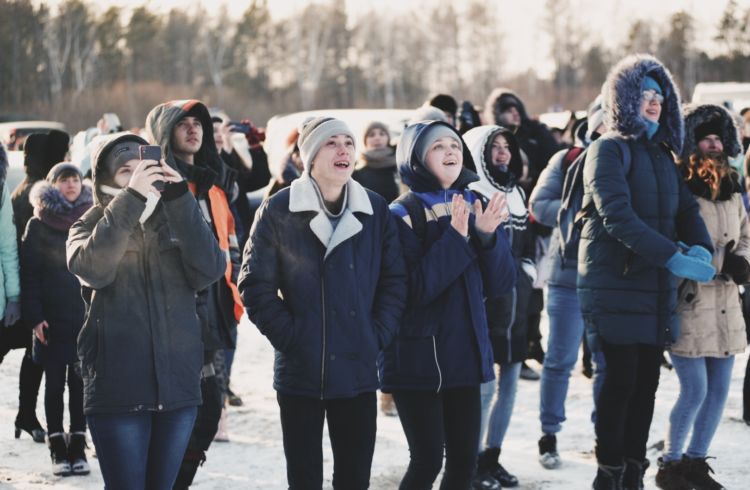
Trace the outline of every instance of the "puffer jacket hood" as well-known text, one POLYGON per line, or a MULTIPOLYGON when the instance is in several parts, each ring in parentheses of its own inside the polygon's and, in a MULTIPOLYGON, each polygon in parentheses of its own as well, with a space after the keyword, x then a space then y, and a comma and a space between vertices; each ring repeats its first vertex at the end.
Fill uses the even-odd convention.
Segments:
POLYGON ((645 120, 640 114, 640 109, 642 94, 642 84, 646 75, 657 81, 662 89, 664 97, 658 130, 653 140, 664 142, 674 151, 679 154, 682 148, 684 136, 684 123, 681 111, 681 99, 677 88, 670 73, 660 61, 649 55, 639 54, 626 57, 610 70, 603 91, 604 123, 610 131, 622 137, 637 139, 646 133, 647 125, 645 120))
POLYGON ((485 187, 490 186, 496 190, 506 191, 513 187, 522 174, 523 170, 523 162, 517 141, 510 130, 496 125, 484 125, 467 131, 464 135, 464 139, 473 157, 479 178, 478 186, 485 187), (503 135, 508 143, 511 155, 511 159, 508 166, 509 173, 505 174, 496 170, 491 162, 486 161, 487 148, 497 135, 503 135))
POLYGON ((197 117, 200 121, 203 129, 202 143, 198 152, 195 156, 195 166, 209 169, 216 174, 213 182, 224 190, 229 197, 233 192, 233 186, 236 172, 223 162, 217 149, 213 135, 213 123, 209 112, 205 105, 199 101, 194 99, 187 100, 175 100, 160 104, 153 108, 149 113, 146 120, 146 129, 149 133, 149 139, 161 147, 164 158, 168 164, 182 173, 171 147, 171 138, 172 132, 177 123, 184 117, 191 116, 197 117))
POLYGON ((107 171, 104 165, 104 159, 109 151, 117 144, 124 141, 131 141, 136 142, 141 145, 148 145, 148 142, 139 136, 132 133, 116 133, 111 135, 101 136, 96 139, 93 146, 91 155, 92 169, 92 179, 94 187, 94 201, 95 205, 105 206, 110 202, 113 197, 103 192, 100 187, 101 181, 104 177, 107 171))
POLYGON ((710 121, 719 120, 722 133, 717 135, 721 140, 724 149, 724 153, 732 159, 742 152, 742 148, 740 140, 739 130, 732 115, 724 108, 720 106, 711 104, 705 104, 703 105, 686 105, 684 109, 685 133, 684 142, 680 156, 681 161, 688 161, 690 156, 697 152, 697 142, 695 136, 695 130, 701 125, 710 121))
POLYGON ((519 96, 510 89, 500 87, 493 90, 488 97, 485 103, 484 116, 485 123, 497 124, 499 120, 500 108, 503 102, 511 103, 517 107, 522 120, 522 124, 530 119, 523 103, 519 96))
POLYGON ((435 125, 443 125, 451 129, 463 146, 463 167, 458 177, 451 188, 460 190, 465 188, 468 184, 479 180, 479 176, 475 172, 476 168, 470 150, 459 133, 453 126, 441 121, 421 121, 407 127, 401 137, 396 150, 396 160, 402 180, 413 192, 430 192, 442 190, 442 187, 435 176, 426 168, 425 164, 415 150, 418 142, 428 127, 435 125))

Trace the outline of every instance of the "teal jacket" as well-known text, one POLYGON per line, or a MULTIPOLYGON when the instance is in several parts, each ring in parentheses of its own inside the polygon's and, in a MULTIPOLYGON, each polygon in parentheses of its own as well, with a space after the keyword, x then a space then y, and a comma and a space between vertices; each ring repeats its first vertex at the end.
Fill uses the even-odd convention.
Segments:
POLYGON ((3 183, 2 196, 2 201, 0 204, 0 322, 8 301, 20 301, 20 286, 18 253, 13 216, 13 211, 10 199, 10 192, 3 183))

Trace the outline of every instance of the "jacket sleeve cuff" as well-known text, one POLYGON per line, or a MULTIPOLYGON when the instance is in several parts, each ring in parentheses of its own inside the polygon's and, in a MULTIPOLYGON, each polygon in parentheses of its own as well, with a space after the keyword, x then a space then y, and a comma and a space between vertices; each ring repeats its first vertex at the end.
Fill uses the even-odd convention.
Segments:
POLYGON ((162 199, 165 201, 171 201, 177 199, 189 191, 188 187, 187 182, 183 180, 183 181, 177 183, 167 184, 162 194, 162 199))
POLYGON ((144 196, 139 192, 132 188, 128 186, 127 188, 126 186, 126 191, 143 202, 147 202, 147 198, 144 196))

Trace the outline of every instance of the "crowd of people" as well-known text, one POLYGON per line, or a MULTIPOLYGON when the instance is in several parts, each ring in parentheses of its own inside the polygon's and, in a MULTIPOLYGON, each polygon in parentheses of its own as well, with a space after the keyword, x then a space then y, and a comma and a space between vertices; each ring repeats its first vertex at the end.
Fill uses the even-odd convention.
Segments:
MULTIPOLYGON (((71 151, 68 134, 57 130, 29 135, 23 148, 26 177, 12 193, 5 184, 7 157, 0 146, 0 271, 1 355, 16 347, 26 349, 20 369, 16 439, 24 432, 49 447, 53 475, 89 475, 86 435, 89 431, 107 489, 189 488, 213 441, 229 440, 226 406, 244 403, 229 387, 240 320, 244 312, 275 349, 274 374, 289 489, 323 488, 323 422, 332 441, 334 489, 368 489, 376 438, 378 409, 400 421, 410 454, 399 489, 430 489, 442 470, 441 490, 494 489, 519 486, 519 479, 499 462, 520 379, 540 380, 538 460, 549 471, 565 463, 556 443, 563 426, 568 383, 582 347, 590 376, 597 470, 591 486, 596 490, 644 489, 647 444, 661 367, 668 364, 677 374, 681 389, 670 416, 655 482, 663 490, 722 489, 707 461, 728 393, 735 356, 747 347, 750 269, 750 229, 747 194, 750 159, 750 110, 738 116, 719 105, 684 106, 671 74, 658 59, 636 54, 617 62, 584 118, 570 125, 570 144, 560 144, 545 125, 529 116, 520 96, 504 88, 494 89, 481 109, 441 93, 420 106, 395 142, 388 124, 373 120, 359 138, 344 121, 326 116, 307 119, 287 137, 288 150, 273 177, 263 145, 264 134, 247 119, 237 124, 197 100, 168 101, 152 108, 142 129, 107 128, 103 121, 81 151, 71 151), (36 404, 43 376, 46 429, 36 418, 36 404), (246 194, 264 189, 266 196, 256 212, 246 194), (550 321, 545 343, 539 327, 544 311, 550 321), (69 430, 63 424, 67 385, 69 430), (85 155, 86 164, 67 155, 85 155)), ((745 375, 743 419, 750 425, 750 376, 745 375)))

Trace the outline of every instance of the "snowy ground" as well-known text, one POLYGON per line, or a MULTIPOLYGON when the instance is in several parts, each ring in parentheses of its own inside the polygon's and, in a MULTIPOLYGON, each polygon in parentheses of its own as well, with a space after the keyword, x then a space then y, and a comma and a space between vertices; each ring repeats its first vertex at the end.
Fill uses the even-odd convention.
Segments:
MULTIPOLYGON (((244 400, 245 406, 230 409, 229 422, 231 442, 214 444, 208 453, 208 460, 198 473, 194 485, 196 489, 286 489, 285 469, 277 404, 271 385, 273 353, 271 347, 250 323, 245 319, 240 327, 239 347, 234 366, 233 388, 244 400)), ((539 382, 520 381, 513 420, 505 441, 501 460, 507 469, 519 477, 522 489, 578 490, 588 488, 596 470, 592 452, 594 435, 589 419, 591 407, 591 382, 581 375, 578 366, 572 376, 567 406, 568 420, 558 438, 558 445, 565 464, 558 470, 544 470, 537 461, 539 382)), ((56 478, 51 474, 48 450, 44 445, 35 443, 24 433, 20 440, 13 440, 13 422, 17 408, 17 376, 22 352, 14 350, 0 367, 0 489, 32 489, 53 486, 60 489, 101 489, 103 485, 96 459, 90 456, 92 475, 85 477, 56 478)), ((750 428, 741 422, 742 384, 748 352, 736 359, 731 389, 724 417, 710 453, 718 458, 711 462, 719 480, 730 489, 750 488, 746 478, 750 440, 750 428)), ((377 490, 396 489, 408 462, 408 450, 398 419, 379 415, 377 441, 372 470, 371 488, 377 490)), ((678 385, 675 373, 663 370, 649 446, 662 440, 666 430, 668 414, 677 393, 678 385)), ((647 474, 646 488, 654 488, 656 450, 652 449, 648 453, 653 465, 647 474)), ((325 440, 326 485, 329 489, 332 466, 330 446, 325 440)), ((37 412, 44 426, 43 387, 37 412)))

